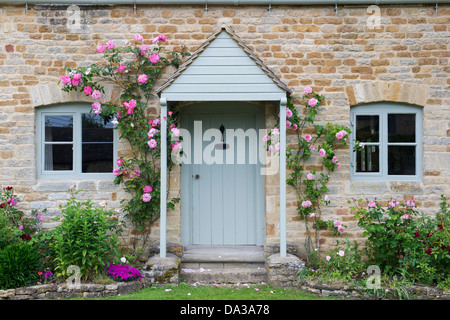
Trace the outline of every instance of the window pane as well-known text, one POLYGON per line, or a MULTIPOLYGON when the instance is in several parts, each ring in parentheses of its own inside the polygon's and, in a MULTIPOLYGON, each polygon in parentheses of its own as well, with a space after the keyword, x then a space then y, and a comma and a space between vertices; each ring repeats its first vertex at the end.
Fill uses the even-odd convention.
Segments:
POLYGON ((109 173, 113 171, 113 143, 83 143, 82 148, 82 173, 106 172, 110 172, 109 173))
POLYGON ((415 142, 415 114, 388 114, 388 142, 415 142))
POLYGON ((356 115, 356 140, 363 142, 379 142, 379 115, 356 115))
POLYGON ((73 141, 73 118, 70 114, 65 116, 45 116, 45 142, 68 142, 73 141))
POLYGON ((416 173, 415 167, 416 167, 416 146, 388 146, 388 175, 415 175, 416 173))
POLYGON ((83 142, 113 142, 113 125, 110 120, 105 124, 99 115, 91 114, 82 114, 82 136, 83 142))
POLYGON ((45 163, 44 170, 56 171, 61 170, 73 170, 73 148, 72 144, 46 144, 45 147, 45 163))
POLYGON ((379 172, 379 146, 365 146, 363 150, 356 152, 356 172, 379 172))

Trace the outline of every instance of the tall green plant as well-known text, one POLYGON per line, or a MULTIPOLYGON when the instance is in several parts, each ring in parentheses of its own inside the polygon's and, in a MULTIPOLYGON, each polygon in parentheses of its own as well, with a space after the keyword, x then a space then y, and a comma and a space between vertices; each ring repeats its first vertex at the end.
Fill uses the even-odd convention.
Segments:
POLYGON ((97 274, 104 270, 105 266, 112 261, 116 261, 119 257, 118 242, 118 238, 122 230, 122 226, 118 219, 116 210, 106 210, 103 206, 99 207, 95 207, 91 200, 81 202, 76 200, 75 195, 81 192, 70 189, 71 196, 67 204, 61 208, 62 215, 56 219, 61 220, 61 224, 56 227, 53 233, 53 250, 56 256, 56 270, 63 276, 68 276, 68 266, 74 265, 80 268, 81 276, 86 279, 90 276, 97 274))

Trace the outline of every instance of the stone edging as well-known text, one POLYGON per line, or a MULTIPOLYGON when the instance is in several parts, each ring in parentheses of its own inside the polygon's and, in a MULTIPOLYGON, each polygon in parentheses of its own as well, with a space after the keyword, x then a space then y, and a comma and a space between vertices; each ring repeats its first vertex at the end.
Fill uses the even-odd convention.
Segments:
MULTIPOLYGON (((392 300, 398 300, 401 298, 396 295, 396 289, 391 287, 384 287, 380 289, 380 293, 382 292, 384 297, 379 297, 372 293, 367 289, 363 287, 351 287, 347 285, 337 284, 327 284, 316 281, 306 280, 304 279, 298 282, 297 288, 322 296, 334 296, 346 299, 381 300, 379 299, 392 300)), ((417 300, 450 300, 450 290, 443 290, 439 288, 419 286, 411 286, 405 288, 407 293, 407 297, 403 297, 400 299, 417 300)))
POLYGON ((150 280, 144 278, 141 280, 126 282, 118 282, 111 284, 104 285, 100 284, 82 284, 77 287, 72 284, 72 289, 67 283, 55 284, 45 284, 6 290, 0 290, 0 300, 29 300, 73 298, 77 297, 98 298, 126 294, 137 291, 152 285, 150 280))

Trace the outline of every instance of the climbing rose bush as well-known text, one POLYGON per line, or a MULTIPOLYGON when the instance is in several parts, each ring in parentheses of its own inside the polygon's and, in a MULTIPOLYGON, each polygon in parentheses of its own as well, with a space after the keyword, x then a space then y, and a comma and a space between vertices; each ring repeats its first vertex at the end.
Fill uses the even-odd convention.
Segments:
MULTIPOLYGON (((61 77, 62 90, 66 92, 78 91, 92 98, 92 113, 99 115, 105 121, 111 121, 119 132, 120 138, 128 141, 131 148, 131 156, 118 158, 113 172, 116 184, 123 184, 126 191, 130 193, 131 197, 122 201, 121 209, 139 231, 149 230, 148 226, 159 218, 160 208, 160 170, 159 166, 161 138, 161 119, 157 117, 150 118, 147 108, 153 96, 154 83, 163 75, 165 69, 170 66, 177 68, 188 53, 171 51, 166 50, 164 46, 168 38, 162 34, 147 42, 142 35, 136 34, 126 46, 118 46, 112 39, 103 44, 98 44, 95 48, 98 54, 102 54, 102 62, 72 69, 65 68, 68 74, 61 77), (104 84, 108 82, 115 84, 117 88, 121 90, 120 103, 116 103, 105 99, 104 84)), ((171 150, 181 153, 182 149, 178 139, 179 132, 178 127, 177 114, 169 111, 167 131, 168 141, 168 170, 172 169, 171 150)), ((169 199, 168 208, 173 208, 179 199, 169 199)))

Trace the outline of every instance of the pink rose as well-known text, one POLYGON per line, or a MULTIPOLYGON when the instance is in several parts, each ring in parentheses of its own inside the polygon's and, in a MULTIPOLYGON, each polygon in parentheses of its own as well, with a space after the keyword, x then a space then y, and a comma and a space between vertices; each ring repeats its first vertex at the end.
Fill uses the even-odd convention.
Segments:
POLYGON ((340 140, 341 139, 342 139, 344 135, 343 135, 342 131, 336 133, 336 138, 340 140))
POLYGON ((107 41, 106 45, 107 49, 111 50, 115 48, 115 44, 114 41, 110 40, 108 41, 107 41))
POLYGON ((143 190, 145 193, 149 193, 152 192, 152 187, 147 185, 144 187, 143 186, 143 190))
POLYGON ((99 114, 100 114, 102 110, 101 108, 101 104, 97 101, 95 101, 92 105, 92 107, 94 111, 94 113, 98 115, 99 114))
POLYGON ((117 160, 117 164, 118 166, 122 166, 124 164, 124 160, 122 158, 118 158, 117 160))
POLYGON ((294 130, 297 130, 298 127, 297 124, 293 124, 293 126, 292 126, 294 130))
POLYGON ((96 99, 100 99, 102 94, 99 90, 94 90, 92 93, 92 98, 96 99))
POLYGON ((307 200, 302 202, 302 207, 307 208, 311 206, 312 205, 311 201, 307 200))
POLYGON ((139 35, 141 34, 138 34, 134 35, 134 40, 137 41, 143 41, 143 36, 139 35))
POLYGON ((332 163, 333 161, 334 163, 338 162, 338 159, 335 155, 332 159, 332 163))
POLYGON ((151 149, 155 148, 157 145, 157 141, 154 139, 152 139, 148 141, 148 144, 151 149))
POLYGON ((139 49, 140 49, 141 53, 141 55, 145 55, 145 53, 149 50, 149 46, 145 44, 144 44, 142 45, 141 45, 139 49))
POLYGON ((341 168, 341 164, 339 163, 337 163, 337 168, 340 169, 341 168))
POLYGON ((339 256, 343 257, 345 254, 346 253, 342 250, 341 249, 338 253, 339 256))
POLYGON ((311 141, 312 138, 311 135, 307 135, 306 134, 305 139, 307 142, 311 141))
POLYGON ((310 150, 314 150, 315 149, 314 145, 311 145, 310 148, 310 150))
POLYGON ((290 121, 286 121, 286 128, 289 128, 291 126, 291 122, 290 121))
POLYGON ((106 47, 100 44, 96 47, 97 52, 100 53, 104 53, 106 49, 106 47))
POLYGON ((79 73, 77 73, 73 75, 73 79, 80 80, 82 75, 79 73))
POLYGON ((314 179, 314 175, 312 173, 308 173, 307 175, 307 179, 310 180, 314 179))
POLYGON ((293 112, 289 109, 287 109, 286 112, 286 116, 289 118, 293 116, 293 112))
POLYGON ((312 88, 308 86, 304 88, 304 94, 307 94, 312 93, 312 88))
POLYGON ((309 106, 314 107, 318 102, 315 98, 311 98, 308 102, 309 106))
POLYGON ((275 150, 276 152, 280 152, 280 143, 277 143, 275 146, 275 150))
POLYGON ((375 208, 376 207, 376 203, 372 201, 368 203, 368 206, 371 208, 375 208))
POLYGON ((328 261, 332 260, 331 259, 331 258, 328 254, 326 257, 327 262, 328 261))
POLYGON ((114 168, 113 171, 114 176, 120 176, 121 174, 121 169, 119 168, 114 168))
POLYGON ((143 84, 147 82, 148 78, 146 74, 142 74, 138 76, 138 82, 141 84, 143 84))
POLYGON ((171 131, 175 137, 179 137, 180 133, 180 130, 177 128, 172 128, 171 131))
POLYGON ((70 83, 71 82, 71 78, 68 76, 62 76, 60 79, 61 83, 64 85, 66 85, 70 83))
POLYGON ((267 134, 263 137, 263 141, 267 142, 269 139, 269 135, 267 134))
POLYGON ((87 95, 91 95, 93 91, 93 89, 89 86, 85 86, 84 89, 84 93, 87 95))
POLYGON ((321 156, 325 156, 326 154, 325 150, 324 149, 320 149, 319 151, 319 155, 321 156))
POLYGON ((275 149, 271 144, 268 149, 269 154, 270 153, 274 153, 275 151, 275 149))
POLYGON ((181 149, 181 145, 178 141, 176 142, 172 144, 171 143, 172 150, 176 151, 180 149, 181 149))
POLYGON ((142 197, 142 200, 145 202, 149 202, 151 199, 152 198, 150 194, 148 193, 144 193, 142 197))
POLYGON ((118 66, 116 70, 119 74, 120 73, 126 70, 126 66, 122 64, 118 66))
POLYGON ((78 86, 78 85, 80 81, 81 80, 77 79, 73 78, 72 81, 72 85, 74 86, 78 86))
POLYGON ((342 224, 341 223, 339 220, 335 220, 337 221, 334 221, 333 225, 335 226, 333 227, 338 227, 342 224))
POLYGON ((159 55, 155 54, 152 54, 149 59, 152 64, 156 64, 160 59, 159 55))
POLYGON ((342 233, 345 229, 345 226, 344 228, 341 224, 338 228, 338 232, 342 233))
POLYGON ((401 217, 405 220, 409 220, 410 216, 407 214, 406 214, 401 217))

